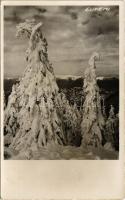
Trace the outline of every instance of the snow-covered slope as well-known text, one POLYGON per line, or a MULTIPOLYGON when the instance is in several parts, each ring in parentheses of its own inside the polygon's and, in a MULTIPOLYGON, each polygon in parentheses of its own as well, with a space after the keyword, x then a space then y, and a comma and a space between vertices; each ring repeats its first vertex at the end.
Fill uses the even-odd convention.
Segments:
POLYGON ((81 146, 81 147, 68 146, 64 146, 52 144, 48 144, 48 146, 39 148, 39 150, 34 151, 28 150, 30 151, 21 151, 19 154, 18 152, 14 150, 6 149, 5 152, 6 159, 21 160, 28 160, 26 159, 35 160, 114 160, 118 159, 118 152, 117 152, 110 150, 105 150, 105 149, 101 147, 97 149, 98 148, 85 148, 81 146))

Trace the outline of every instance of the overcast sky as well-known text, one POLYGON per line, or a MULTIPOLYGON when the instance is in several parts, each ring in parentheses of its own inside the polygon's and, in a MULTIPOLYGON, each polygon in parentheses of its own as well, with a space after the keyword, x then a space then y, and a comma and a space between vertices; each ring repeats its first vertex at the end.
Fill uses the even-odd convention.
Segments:
POLYGON ((78 7, 74 6, 48 6, 44 7, 36 6, 6 6, 4 14, 4 45, 5 51, 4 66, 5 76, 10 77, 21 76, 26 66, 25 55, 25 51, 27 47, 27 40, 16 39, 16 25, 20 22, 22 22, 26 19, 34 18, 38 21, 42 21, 44 25, 43 28, 43 32, 48 42, 48 51, 50 62, 52 62, 55 74, 72 75, 82 75, 85 69, 88 65, 88 60, 92 53, 96 51, 100 53, 101 59, 97 64, 97 75, 102 76, 118 76, 119 66, 119 8, 115 6, 109 7, 108 11, 105 10, 101 11, 87 11, 87 7, 81 6, 78 7))

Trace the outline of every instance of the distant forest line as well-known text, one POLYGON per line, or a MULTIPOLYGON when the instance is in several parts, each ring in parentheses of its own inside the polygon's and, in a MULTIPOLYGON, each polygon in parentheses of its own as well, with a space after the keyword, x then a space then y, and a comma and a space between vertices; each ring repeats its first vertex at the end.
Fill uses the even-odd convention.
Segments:
MULTIPOLYGON (((107 115, 108 115, 110 107, 110 105, 113 105, 115 109, 115 113, 118 113, 119 111, 119 79, 117 78, 105 78, 101 80, 99 79, 97 79, 97 83, 100 89, 100 94, 103 95, 104 99, 105 99, 106 111, 107 115)), ((79 78, 75 80, 74 80, 70 78, 66 79, 60 78, 56 78, 57 86, 58 84, 59 89, 65 93, 67 98, 72 105, 75 102, 78 107, 79 108, 83 102, 81 102, 81 96, 84 96, 84 94, 82 94, 83 82, 83 78, 79 78)), ((9 95, 11 94, 13 84, 15 84, 19 82, 19 79, 4 79, 4 83, 5 99, 7 105, 9 95)))

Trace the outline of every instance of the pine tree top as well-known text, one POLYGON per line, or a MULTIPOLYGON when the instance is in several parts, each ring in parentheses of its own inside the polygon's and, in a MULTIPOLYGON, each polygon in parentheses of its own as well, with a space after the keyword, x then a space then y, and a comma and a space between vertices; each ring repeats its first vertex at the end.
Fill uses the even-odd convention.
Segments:
POLYGON ((27 19, 26 18, 25 22, 21 23, 18 24, 16 28, 17 28, 16 36, 18 37, 22 37, 25 36, 29 38, 30 38, 32 32, 36 30, 36 27, 39 28, 43 25, 42 24, 41 22, 37 24, 34 19, 29 20, 27 19))
POLYGON ((99 53, 95 52, 94 52, 91 56, 88 63, 89 63, 89 66, 93 68, 96 68, 95 61, 100 59, 100 57, 99 53))

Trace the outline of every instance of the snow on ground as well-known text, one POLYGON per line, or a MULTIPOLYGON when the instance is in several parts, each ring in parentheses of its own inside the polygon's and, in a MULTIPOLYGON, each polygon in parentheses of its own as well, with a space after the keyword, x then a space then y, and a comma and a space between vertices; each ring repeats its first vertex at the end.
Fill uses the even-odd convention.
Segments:
POLYGON ((98 149, 90 147, 88 148, 83 147, 65 146, 58 145, 52 144, 50 144, 46 147, 40 148, 34 151, 35 150, 21 151, 19 154, 18 152, 8 148, 5 151, 5 153, 6 159, 19 160, 25 160, 29 159, 34 160, 113 160, 118 159, 118 152, 106 150, 104 148, 100 148, 98 149))

